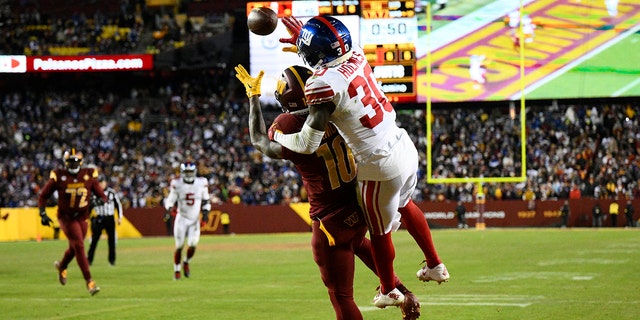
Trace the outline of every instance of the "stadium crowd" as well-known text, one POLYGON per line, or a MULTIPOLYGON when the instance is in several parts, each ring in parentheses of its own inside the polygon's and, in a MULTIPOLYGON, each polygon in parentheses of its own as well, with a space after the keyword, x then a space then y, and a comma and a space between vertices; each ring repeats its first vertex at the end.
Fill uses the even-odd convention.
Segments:
MULTIPOLYGON (((60 88, 47 90, 34 85, 31 90, 4 92, 0 95, 0 175, 0 207, 35 206, 35 200, 51 169, 61 165, 61 157, 65 147, 76 146, 85 153, 85 165, 96 165, 119 191, 125 207, 142 207, 158 204, 167 191, 168 182, 176 174, 180 162, 191 159, 197 162, 199 174, 209 179, 214 202, 230 201, 249 205, 286 203, 305 200, 305 193, 298 175, 290 163, 265 158, 251 146, 247 129, 248 101, 233 79, 229 69, 225 67, 178 79, 149 81, 128 91, 112 92, 97 89, 67 90, 60 88)), ((497 183, 484 185, 487 196, 494 199, 541 199, 580 197, 612 198, 640 196, 640 157, 640 133, 638 126, 637 106, 623 104, 599 105, 530 105, 527 112, 526 183, 497 183)), ((433 147, 433 177, 495 177, 520 175, 521 169, 519 118, 511 119, 507 108, 439 108, 435 107, 432 125, 433 147)), ((451 184, 426 184, 426 131, 424 110, 399 110, 397 120, 408 130, 421 153, 419 191, 413 196, 417 201, 472 200, 475 185, 471 183, 451 184)), ((270 105, 265 115, 271 119, 281 111, 270 105)))
POLYGON ((184 8, 178 12, 165 6, 147 7, 145 1, 137 0, 113 0, 82 2, 64 1, 54 4, 48 1, 23 0, 21 1, 6 1, 0 4, 0 54, 23 55, 65 55, 147 53, 165 52, 196 43, 215 34, 228 31, 233 24, 233 17, 224 12, 199 12, 194 16, 184 8))
MULTIPOLYGON (((66 13, 53 13, 42 6, 46 4, 35 1, 21 1, 14 3, 8 2, 4 4, 0 13, 0 25, 3 31, 0 40, 0 52, 6 54, 47 55, 115 54, 132 52, 137 46, 144 28, 141 6, 133 2, 129 3, 114 1, 107 1, 102 5, 83 10, 84 3, 69 7, 66 13)), ((64 8, 65 3, 58 4, 64 8)))
MULTIPOLYGON (((28 85, 8 85, 14 78, 5 77, 0 98, 0 207, 35 206, 38 192, 46 181, 50 170, 60 165, 64 148, 75 146, 85 153, 85 165, 96 165, 120 193, 124 207, 158 206, 166 194, 169 181, 177 172, 180 162, 190 159, 197 162, 199 174, 209 179, 213 201, 241 203, 249 205, 304 201, 306 196, 300 178, 290 163, 265 158, 251 146, 247 129, 248 102, 227 62, 214 67, 170 75, 146 75, 142 78, 125 74, 98 75, 98 81, 90 75, 54 75, 27 77, 18 81, 28 81, 28 85)), ((640 133, 638 119, 639 105, 623 103, 589 103, 563 104, 533 102, 526 107, 526 183, 484 183, 485 193, 490 199, 539 199, 588 197, 607 198, 640 196, 640 133)), ((508 107, 440 107, 434 105, 432 127, 432 176, 437 177, 504 177, 519 176, 522 170, 519 115, 511 113, 508 107)), ((83 41, 94 41, 98 21, 117 21, 137 31, 148 21, 148 14, 140 10, 140 1, 113 1, 121 4, 114 17, 72 15, 66 20, 54 19, 35 10, 13 10, 7 5, 0 10, 0 23, 4 34, 0 42, 0 53, 23 53, 35 31, 39 50, 62 41, 80 41, 62 45, 78 45, 83 41), (26 30, 28 25, 49 25, 49 31, 26 30)), ((397 120, 412 136, 421 154, 419 187, 414 197, 416 201, 473 200, 475 183, 427 184, 426 130, 424 109, 399 111, 397 120)), ((265 113, 270 121, 281 111, 271 105, 265 113)), ((153 20, 156 28, 165 23, 174 24, 173 20, 163 22, 163 15, 156 15, 153 20)), ((130 53, 136 41, 129 39, 130 43, 116 47, 130 53)), ((98 47, 100 52, 108 53, 110 49, 98 47)))

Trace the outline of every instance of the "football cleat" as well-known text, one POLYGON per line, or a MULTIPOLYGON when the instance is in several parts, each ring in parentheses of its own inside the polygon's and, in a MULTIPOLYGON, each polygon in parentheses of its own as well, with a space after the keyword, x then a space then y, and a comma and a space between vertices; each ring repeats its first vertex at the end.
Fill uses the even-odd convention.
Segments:
POLYGON ((100 291, 100 288, 96 285, 95 281, 91 280, 88 282, 87 283, 87 287, 88 291, 92 296, 96 294, 100 291))
POLYGON ((427 282, 430 281, 437 281, 439 285, 443 282, 448 282, 450 277, 450 276, 446 267, 442 262, 433 268, 429 268, 426 265, 418 271, 416 275, 419 280, 427 282))
POLYGON ((58 279, 61 284, 61 285, 65 285, 67 281, 67 270, 60 267, 60 263, 59 261, 55 261, 54 263, 54 267, 55 267, 58 273, 58 279))
POLYGON ((175 271, 174 274, 174 280, 180 280, 181 276, 181 275, 180 271, 175 271))
POLYGON ((395 288, 387 294, 383 294, 379 286, 377 295, 373 299, 373 303, 376 307, 380 308, 384 308, 390 306, 399 306, 404 302, 405 296, 396 288, 395 288))
POLYGON ((420 314, 420 304, 417 297, 411 292, 406 292, 408 293, 404 293, 405 297, 403 302, 400 307, 402 314, 404 320, 415 320, 419 318, 420 314))
POLYGON ((184 276, 187 278, 189 278, 190 274, 189 263, 187 262, 183 262, 183 268, 184 276))

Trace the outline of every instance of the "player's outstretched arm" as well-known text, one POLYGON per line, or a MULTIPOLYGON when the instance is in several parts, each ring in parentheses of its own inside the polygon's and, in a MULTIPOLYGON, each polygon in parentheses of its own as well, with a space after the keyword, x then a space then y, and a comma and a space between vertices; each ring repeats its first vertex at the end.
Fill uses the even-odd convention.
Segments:
POLYGON ((282 51, 286 52, 290 52, 297 53, 298 49, 296 43, 301 31, 303 24, 301 21, 292 16, 286 16, 281 19, 291 37, 289 38, 281 38, 278 40, 282 43, 290 44, 291 46, 282 48, 282 51))
POLYGON ((250 101, 249 126, 250 137, 252 145, 261 152, 271 158, 282 159, 282 148, 279 143, 271 141, 268 136, 265 122, 261 110, 261 106, 259 98, 261 94, 260 87, 264 71, 260 71, 259 75, 255 78, 251 77, 247 71, 242 65, 235 66, 235 69, 237 78, 242 82, 245 87, 247 95, 250 101))
POLYGON ((270 140, 267 133, 266 126, 261 110, 261 107, 258 96, 254 96, 250 98, 249 127, 249 131, 252 145, 261 152, 271 158, 278 159, 282 159, 282 147, 279 143, 270 140))

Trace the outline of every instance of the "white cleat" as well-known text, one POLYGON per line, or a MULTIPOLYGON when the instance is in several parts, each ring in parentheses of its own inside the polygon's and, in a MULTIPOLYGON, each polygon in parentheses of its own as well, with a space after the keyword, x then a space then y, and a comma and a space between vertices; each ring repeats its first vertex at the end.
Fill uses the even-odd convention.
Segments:
POLYGON ((443 282, 448 282, 450 277, 450 276, 446 267, 442 262, 434 268, 428 268, 426 265, 418 271, 416 275, 419 280, 427 282, 430 281, 436 281, 439 285, 443 282))
POLYGON ((390 306, 400 306, 403 302, 405 297, 396 287, 386 295, 381 293, 381 288, 378 288, 378 292, 373 299, 373 303, 376 307, 380 308, 384 308, 390 306))

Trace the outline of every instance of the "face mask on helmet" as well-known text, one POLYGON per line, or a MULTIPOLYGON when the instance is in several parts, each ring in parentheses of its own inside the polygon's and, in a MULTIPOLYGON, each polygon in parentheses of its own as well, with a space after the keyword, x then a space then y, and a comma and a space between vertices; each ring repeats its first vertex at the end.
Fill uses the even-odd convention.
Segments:
POLYGON ((66 151, 65 152, 63 156, 65 166, 68 171, 72 174, 77 174, 79 171, 82 164, 82 161, 83 157, 82 153, 78 151, 74 148, 71 149, 66 151))
POLYGON ((284 70, 277 82, 274 94, 276 99, 281 105, 283 112, 288 112, 294 114, 303 114, 309 111, 306 102, 304 90, 306 81, 312 74, 311 70, 302 66, 292 66, 284 70))
POLYGON ((330 16, 316 16, 308 21, 302 28, 296 44, 298 49, 298 53, 308 65, 315 69, 331 62, 345 55, 351 51, 352 47, 352 42, 350 33, 346 26, 339 20, 330 16))
POLYGON ((196 175, 196 168, 195 164, 190 162, 187 162, 180 165, 180 173, 182 178, 184 182, 189 183, 193 183, 195 179, 196 175))

